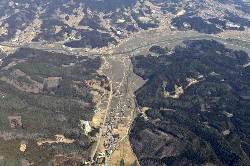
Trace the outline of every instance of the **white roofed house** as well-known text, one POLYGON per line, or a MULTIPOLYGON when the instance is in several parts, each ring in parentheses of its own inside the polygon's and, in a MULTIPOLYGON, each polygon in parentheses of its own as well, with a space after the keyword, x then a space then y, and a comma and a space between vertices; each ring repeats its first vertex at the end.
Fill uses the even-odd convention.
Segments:
POLYGON ((89 121, 80 120, 80 124, 79 125, 84 131, 86 135, 92 130, 91 125, 90 127, 89 121))

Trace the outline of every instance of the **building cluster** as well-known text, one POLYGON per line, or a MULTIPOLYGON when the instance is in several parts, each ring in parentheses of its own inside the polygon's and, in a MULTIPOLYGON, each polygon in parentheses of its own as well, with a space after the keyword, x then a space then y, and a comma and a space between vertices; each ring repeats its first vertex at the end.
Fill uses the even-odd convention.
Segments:
POLYGON ((128 116, 129 109, 131 109, 130 103, 130 99, 128 99, 125 101, 124 102, 121 96, 118 96, 119 100, 115 108, 110 109, 109 114, 104 125, 105 125, 105 129, 103 134, 102 137, 104 138, 103 145, 104 149, 105 147, 105 153, 108 158, 109 158, 114 151, 117 143, 118 143, 121 138, 121 136, 114 130, 118 131, 118 125, 119 127, 121 123, 123 125, 126 127, 131 122, 127 121, 130 119, 128 116))

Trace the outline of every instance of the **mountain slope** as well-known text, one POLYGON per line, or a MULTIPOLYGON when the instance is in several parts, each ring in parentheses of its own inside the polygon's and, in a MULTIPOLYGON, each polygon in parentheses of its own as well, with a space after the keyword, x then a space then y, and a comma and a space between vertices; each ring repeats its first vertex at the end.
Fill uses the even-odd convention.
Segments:
POLYGON ((149 108, 146 112, 142 112, 135 120, 130 135, 131 144, 142 165, 152 162, 156 165, 197 165, 209 163, 220 165, 248 165, 250 131, 248 127, 249 123, 248 117, 249 113, 249 99, 250 93, 249 89, 250 83, 249 71, 250 67, 242 66, 250 61, 246 52, 228 49, 224 45, 213 40, 189 40, 184 42, 185 47, 177 46, 171 55, 162 55, 158 57, 149 56, 137 56, 132 58, 134 72, 145 79, 148 79, 147 83, 136 92, 137 99, 140 106, 149 108), (152 142, 147 142, 152 139, 152 142))

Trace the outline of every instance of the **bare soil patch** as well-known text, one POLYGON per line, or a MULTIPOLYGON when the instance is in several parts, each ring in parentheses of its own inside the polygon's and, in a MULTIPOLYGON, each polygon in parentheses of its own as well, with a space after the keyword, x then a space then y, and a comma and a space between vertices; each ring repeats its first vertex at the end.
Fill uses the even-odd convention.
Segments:
POLYGON ((9 64, 2 69, 6 70, 10 69, 9 68, 14 66, 18 64, 18 63, 22 63, 26 61, 23 59, 19 59, 21 60, 16 60, 9 63, 9 64))
POLYGON ((61 26, 55 26, 55 34, 56 34, 61 31, 62 27, 61 29, 61 26))
POLYGON ((103 122, 102 116, 103 118, 105 114, 105 112, 103 111, 98 111, 98 113, 97 111, 93 117, 92 122, 92 123, 94 127, 97 127, 101 125, 99 124, 103 122))
POLYGON ((118 128, 117 129, 113 129, 113 134, 118 134, 122 137, 124 137, 127 133, 127 127, 123 124, 118 124, 118 128))
POLYGON ((9 116, 8 119, 10 120, 10 124, 11 128, 13 128, 22 127, 21 116, 9 116))
POLYGON ((49 88, 56 87, 58 86, 59 82, 62 78, 60 77, 46 77, 48 78, 44 78, 44 83, 48 83, 47 84, 49 88))
POLYGON ((14 86, 20 90, 27 92, 37 93, 41 92, 44 86, 43 84, 36 82, 38 81, 31 80, 30 76, 27 76, 25 73, 18 69, 16 69, 11 73, 9 77, 2 76, 1 80, 6 82, 14 86), (25 79, 28 82, 20 82, 20 77, 25 79))
POLYGON ((75 66, 75 63, 71 63, 68 65, 62 65, 62 67, 70 67, 75 66))
POLYGON ((108 163, 112 166, 115 166, 120 165, 120 162, 123 158, 124 160, 125 166, 128 166, 132 164, 137 161, 137 159, 131 147, 130 142, 128 138, 129 137, 125 137, 118 145, 117 143, 116 150, 112 153, 110 162, 108 163))

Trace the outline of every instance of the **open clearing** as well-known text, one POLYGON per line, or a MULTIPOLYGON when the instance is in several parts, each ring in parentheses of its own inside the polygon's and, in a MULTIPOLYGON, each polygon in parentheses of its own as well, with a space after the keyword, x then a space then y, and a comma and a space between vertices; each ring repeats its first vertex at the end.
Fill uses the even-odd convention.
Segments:
POLYGON ((137 159, 132 150, 129 139, 128 140, 128 136, 126 136, 117 146, 115 151, 114 152, 111 156, 111 158, 110 162, 111 166, 118 166, 120 163, 121 159, 124 159, 125 166, 128 166, 132 164, 137 161, 137 159))

